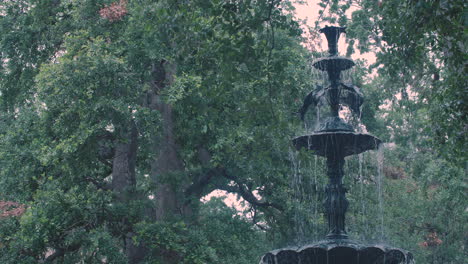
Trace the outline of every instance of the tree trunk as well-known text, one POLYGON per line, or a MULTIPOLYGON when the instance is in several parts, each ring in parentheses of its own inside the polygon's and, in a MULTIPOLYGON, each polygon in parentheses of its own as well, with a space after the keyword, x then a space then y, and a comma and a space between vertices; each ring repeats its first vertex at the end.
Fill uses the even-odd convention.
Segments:
POLYGON ((137 131, 134 123, 132 122, 129 129, 129 132, 124 133, 124 139, 118 139, 115 145, 114 156, 112 166, 112 188, 116 196, 117 200, 122 202, 127 201, 128 196, 128 192, 133 190, 136 186, 135 169, 136 163, 137 141, 137 131))
MULTIPOLYGON (((117 140, 115 145, 114 156, 112 167, 112 189, 118 203, 127 203, 134 197, 136 185, 136 179, 135 175, 137 148, 137 141, 138 133, 134 122, 132 120, 128 130, 123 135, 123 139, 117 140)), ((134 245, 132 238, 135 234, 131 231, 126 234, 124 239, 125 245, 125 249, 124 249, 130 264, 139 263, 144 258, 146 249, 143 245, 134 245)), ((127 225, 127 219, 123 219, 124 225, 127 225)))
POLYGON ((151 176, 156 185, 156 214, 155 216, 156 220, 163 220, 172 215, 180 213, 179 204, 174 187, 163 180, 163 176, 172 173, 180 172, 184 169, 183 164, 178 155, 178 150, 179 148, 174 139, 172 108, 169 104, 161 103, 161 113, 163 122, 162 135, 159 139, 155 147, 156 158, 152 164, 151 169, 151 176))
MULTIPOLYGON (((163 179, 172 173, 179 173, 184 171, 184 165, 179 156, 179 147, 175 139, 174 126, 174 119, 172 110, 172 106, 164 102, 159 93, 162 90, 173 83, 173 78, 176 69, 174 64, 163 61, 153 66, 153 76, 152 89, 148 94, 148 107, 161 113, 162 122, 162 132, 154 137, 154 152, 155 158, 151 165, 151 178, 156 187, 155 194, 155 212, 152 217, 157 221, 164 221, 175 215, 186 215, 190 210, 184 209, 184 202, 178 200, 178 196, 175 188, 181 190, 184 184, 175 187, 163 179)), ((180 260, 177 252, 169 252, 161 249, 160 256, 163 264, 179 263, 180 260)))
POLYGON ((155 201, 156 205, 155 220, 162 220, 166 219, 172 215, 180 213, 181 211, 177 196, 173 186, 164 181, 163 177, 171 173, 183 172, 184 168, 183 163, 178 155, 179 147, 176 142, 174 132, 174 123, 173 119, 172 106, 162 101, 161 97, 159 93, 164 87, 169 86, 173 83, 173 77, 175 73, 175 65, 164 61, 153 66, 153 75, 152 90, 149 94, 149 107, 160 112, 162 120, 162 133, 156 136, 154 140, 154 148, 155 158, 151 165, 151 178, 155 184, 156 188, 155 201))

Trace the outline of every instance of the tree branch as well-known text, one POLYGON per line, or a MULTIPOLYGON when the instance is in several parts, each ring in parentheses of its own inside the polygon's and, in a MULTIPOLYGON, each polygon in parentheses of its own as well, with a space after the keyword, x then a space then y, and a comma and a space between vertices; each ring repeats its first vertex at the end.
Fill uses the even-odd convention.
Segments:
POLYGON ((233 179, 235 177, 231 177, 229 178, 235 182, 237 186, 227 186, 219 187, 219 189, 224 190, 230 192, 238 193, 245 200, 251 204, 256 206, 263 207, 272 207, 282 211, 284 210, 282 206, 278 204, 264 201, 263 200, 259 200, 249 189, 246 184, 233 179))
POLYGON ((185 194, 187 197, 192 196, 194 196, 198 198, 202 196, 203 193, 205 188, 211 181, 216 175, 222 175, 222 169, 216 168, 212 168, 214 169, 210 169, 198 177, 196 181, 192 184, 185 190, 185 194))
POLYGON ((55 252, 44 259, 43 263, 49 263, 53 262, 56 258, 63 257, 67 252, 71 252, 77 250, 82 246, 79 245, 71 245, 71 246, 64 248, 59 248, 55 249, 55 252))
POLYGON ((198 180, 188 187, 185 191, 186 196, 193 196, 200 197, 204 191, 205 187, 211 183, 213 178, 217 176, 221 176, 227 179, 236 183, 234 186, 223 183, 214 184, 214 189, 218 189, 233 193, 237 193, 245 200, 251 204, 256 206, 263 207, 272 207, 282 211, 284 210, 282 206, 278 204, 264 201, 259 199, 254 195, 250 189, 247 184, 242 181, 236 176, 228 174, 225 168, 216 167, 208 170, 198 178, 198 180))
POLYGON ((107 190, 111 190, 112 189, 110 185, 111 184, 109 184, 105 182, 101 182, 93 178, 89 177, 85 177, 84 180, 87 182, 89 182, 95 185, 97 189, 107 190))

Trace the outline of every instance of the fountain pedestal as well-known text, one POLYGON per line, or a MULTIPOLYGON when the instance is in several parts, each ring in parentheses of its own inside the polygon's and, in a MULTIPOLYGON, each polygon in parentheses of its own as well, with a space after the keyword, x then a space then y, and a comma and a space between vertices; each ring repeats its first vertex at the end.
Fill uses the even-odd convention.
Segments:
POLYGON ((330 239, 344 239, 348 238, 345 227, 345 215, 349 205, 349 203, 345 195, 347 190, 343 185, 342 181, 344 174, 343 168, 345 162, 343 157, 329 157, 327 160, 327 172, 330 182, 327 186, 325 191, 326 197, 324 202, 325 214, 327 218, 329 231, 327 238, 330 239))

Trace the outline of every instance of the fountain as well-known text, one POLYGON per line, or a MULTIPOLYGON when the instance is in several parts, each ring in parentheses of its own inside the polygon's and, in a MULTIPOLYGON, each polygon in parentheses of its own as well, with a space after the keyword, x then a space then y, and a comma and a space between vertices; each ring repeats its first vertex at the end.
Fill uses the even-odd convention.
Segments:
POLYGON ((326 88, 319 86, 305 98, 303 107, 299 111, 302 120, 310 105, 318 107, 319 103, 330 105, 330 116, 321 121, 319 127, 312 133, 294 138, 293 143, 297 150, 304 148, 313 152, 313 154, 325 157, 327 161, 327 174, 329 178, 329 182, 325 190, 325 215, 327 219, 329 232, 325 239, 319 242, 299 247, 290 247, 271 251, 262 257, 260 264, 407 264, 414 263, 411 253, 403 250, 382 245, 371 245, 362 243, 349 239, 346 231, 345 216, 349 204, 345 195, 347 190, 342 183, 344 172, 345 156, 354 155, 370 150, 377 149, 381 143, 379 139, 369 134, 355 132, 353 127, 340 118, 339 111, 342 106, 347 106, 351 112, 358 112, 363 102, 363 97, 358 87, 352 84, 342 82, 340 77, 343 71, 350 69, 355 65, 352 60, 338 55, 337 45, 340 34, 346 32, 344 27, 327 27, 319 31, 325 34, 328 42, 329 56, 320 58, 313 62, 313 67, 328 74, 329 84, 326 88))

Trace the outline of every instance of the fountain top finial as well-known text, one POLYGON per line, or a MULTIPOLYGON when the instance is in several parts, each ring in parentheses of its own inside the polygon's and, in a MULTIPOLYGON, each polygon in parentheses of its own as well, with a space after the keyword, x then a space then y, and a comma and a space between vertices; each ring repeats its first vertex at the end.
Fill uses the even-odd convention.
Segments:
POLYGON ((324 33, 327 39, 328 43, 329 52, 330 56, 332 56, 337 55, 338 51, 338 49, 337 44, 341 33, 346 33, 346 27, 325 26, 325 27, 319 30, 319 32, 324 33))

